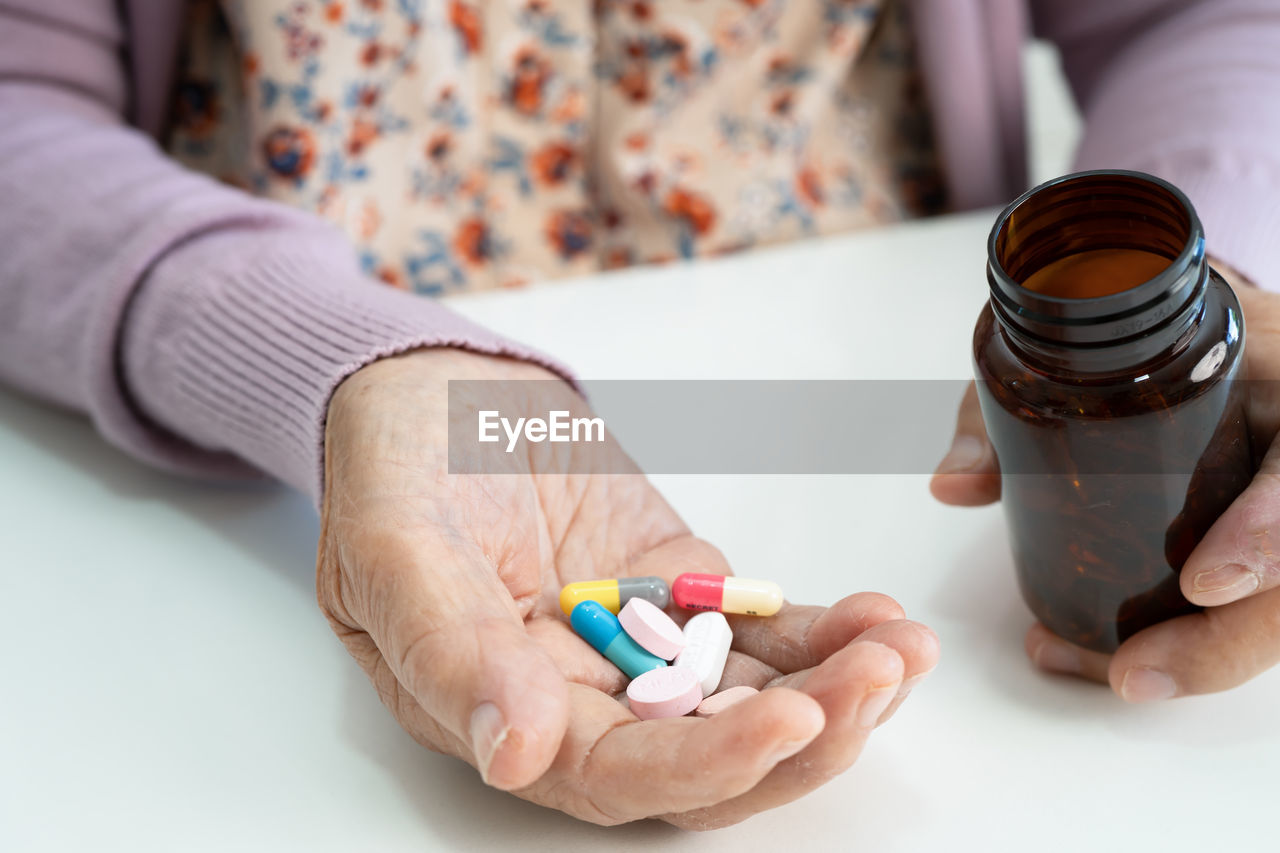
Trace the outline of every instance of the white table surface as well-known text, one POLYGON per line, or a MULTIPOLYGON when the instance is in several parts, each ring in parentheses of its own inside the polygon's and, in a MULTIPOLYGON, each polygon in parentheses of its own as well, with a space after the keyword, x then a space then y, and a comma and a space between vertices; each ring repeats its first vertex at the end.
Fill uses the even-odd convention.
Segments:
MULTIPOLYGON (((396 726, 314 607, 312 577, 317 520, 306 500, 290 492, 202 488, 147 470, 106 446, 82 420, 0 392, 0 512, 4 567, 0 574, 0 850, 533 850, 820 850, 845 844, 863 850, 1244 850, 1275 849, 1273 813, 1280 793, 1280 674, 1273 672, 1227 694, 1131 708, 1100 687, 1037 674, 1023 657, 1021 637, 1031 620, 1017 597, 999 509, 950 509, 931 502, 924 477, 661 477, 658 484, 699 534, 720 545, 740 574, 781 579, 791 600, 825 604, 860 588, 887 591, 940 634, 943 662, 843 777, 795 803, 710 835, 686 834, 655 822, 600 829, 485 788, 467 766, 421 749, 396 726)), ((986 290, 982 270, 989 212, 787 247, 700 265, 644 270, 536 289, 456 300, 455 307, 481 321, 558 354, 591 378, 962 378, 968 374, 968 339, 986 290)))

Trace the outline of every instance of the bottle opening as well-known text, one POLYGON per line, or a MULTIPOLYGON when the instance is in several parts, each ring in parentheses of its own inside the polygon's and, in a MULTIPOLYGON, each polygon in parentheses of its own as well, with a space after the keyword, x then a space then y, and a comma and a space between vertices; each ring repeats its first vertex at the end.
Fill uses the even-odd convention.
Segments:
POLYGON ((1053 180, 1024 194, 1000 215, 990 236, 988 272, 995 310, 1003 323, 1047 341, 1070 344, 1107 343, 1145 333, 1185 312, 1203 291, 1205 274, 1203 230, 1186 196, 1162 179, 1136 172, 1102 171, 1080 173, 1053 180))
POLYGON ((1108 248, 1080 252, 1060 259, 1031 274, 1021 285, 1026 289, 1048 296, 1066 299, 1080 299, 1101 297, 1132 289, 1157 276, 1170 266, 1170 259, 1154 252, 1132 249, 1112 249, 1108 248))

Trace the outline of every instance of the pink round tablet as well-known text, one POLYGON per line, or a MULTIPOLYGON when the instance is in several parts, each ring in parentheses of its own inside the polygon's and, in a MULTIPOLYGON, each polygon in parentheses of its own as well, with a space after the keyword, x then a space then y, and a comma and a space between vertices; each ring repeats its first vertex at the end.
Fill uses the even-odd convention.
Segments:
POLYGON ((739 685, 712 695, 701 701, 694 711, 697 717, 710 717, 725 710, 730 706, 748 698, 758 693, 758 689, 745 685, 739 685))
POLYGON ((682 651, 686 643, 682 630, 670 617, 659 608, 647 600, 639 598, 631 598, 618 614, 618 620, 628 635, 647 651, 665 660, 672 660, 682 651))
POLYGON ((627 689, 628 702, 632 713, 642 720, 683 716, 694 710, 701 700, 701 687, 696 673, 691 669, 684 667, 665 667, 648 671, 631 681, 627 689))

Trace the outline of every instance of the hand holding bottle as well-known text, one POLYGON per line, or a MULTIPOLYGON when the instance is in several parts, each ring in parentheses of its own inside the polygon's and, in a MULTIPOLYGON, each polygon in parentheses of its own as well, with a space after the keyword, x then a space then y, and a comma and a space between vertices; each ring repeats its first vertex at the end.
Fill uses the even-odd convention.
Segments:
MULTIPOLYGON (((1247 415, 1261 467, 1250 485, 1215 523, 1188 558, 1179 575, 1182 594, 1205 610, 1161 622, 1128 638, 1112 656, 1091 651, 1069 644, 1037 623, 1028 631, 1024 645, 1034 664, 1048 670, 1079 675, 1106 683, 1126 701, 1139 702, 1220 691, 1239 685, 1280 662, 1280 440, 1280 295, 1256 290, 1215 264, 1226 275, 1242 304, 1249 338, 1245 353, 1248 376, 1247 415)), ((971 386, 962 401, 952 450, 939 466, 930 487, 938 500, 955 505, 980 505, 1000 499, 1000 471, 985 431, 975 389, 971 386)))

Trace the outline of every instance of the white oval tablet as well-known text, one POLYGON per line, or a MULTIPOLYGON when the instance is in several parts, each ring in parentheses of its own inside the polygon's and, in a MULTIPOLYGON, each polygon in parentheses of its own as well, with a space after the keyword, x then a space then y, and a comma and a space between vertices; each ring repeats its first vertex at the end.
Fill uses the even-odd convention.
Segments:
POLYGON ((686 624, 683 631, 686 645, 673 662, 673 666, 692 669, 697 676, 704 698, 714 693, 720 682, 732 641, 732 631, 722 612, 706 611, 693 616, 686 624))

